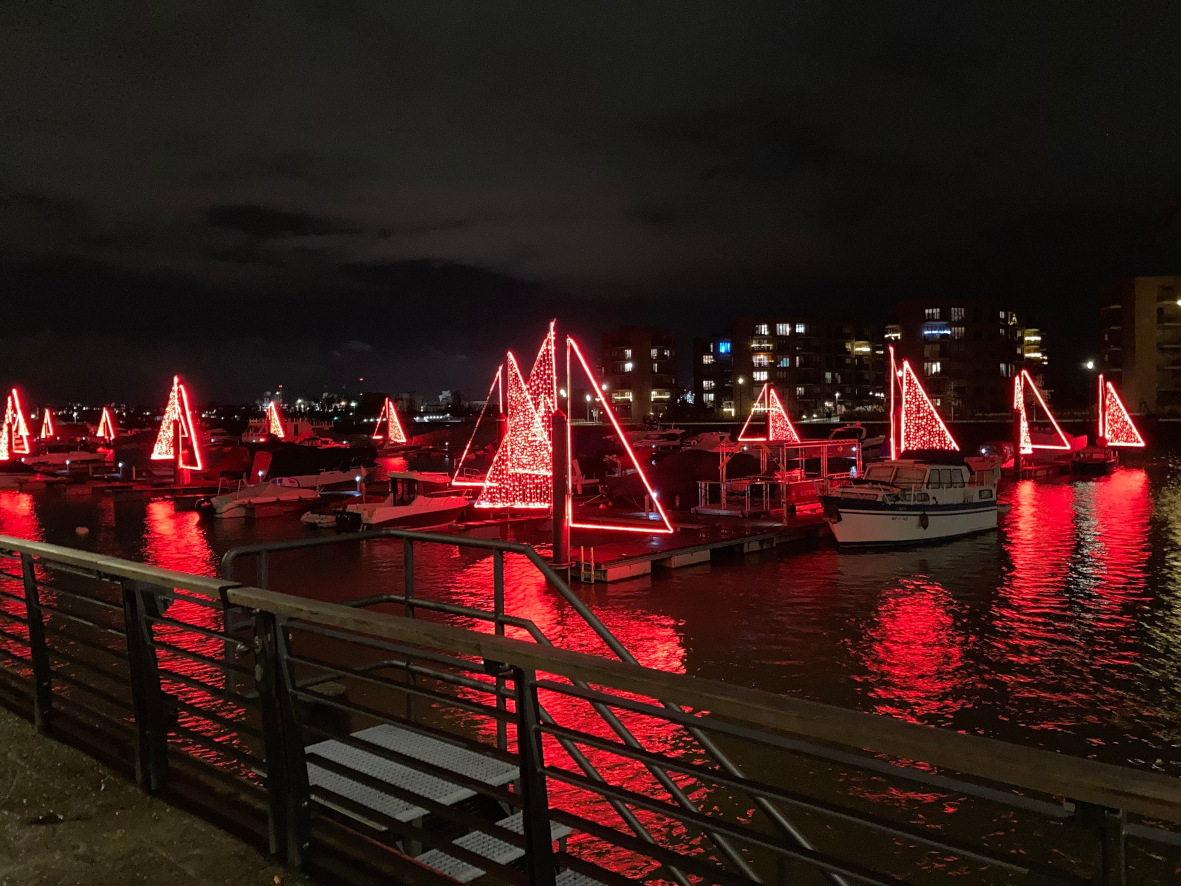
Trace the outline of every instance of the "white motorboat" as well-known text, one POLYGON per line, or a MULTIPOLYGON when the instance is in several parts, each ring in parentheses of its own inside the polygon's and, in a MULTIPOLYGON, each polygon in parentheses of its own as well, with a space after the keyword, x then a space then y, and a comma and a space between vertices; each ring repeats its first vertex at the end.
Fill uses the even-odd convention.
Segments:
POLYGON ((376 502, 364 502, 346 505, 338 514, 336 524, 338 528, 355 530, 367 527, 404 528, 419 529, 449 525, 457 519, 469 505, 467 497, 451 487, 451 479, 447 474, 419 472, 397 472, 390 474, 391 492, 386 498, 376 502))
POLYGON ((307 474, 273 478, 272 482, 280 486, 310 489, 324 489, 334 486, 342 486, 348 484, 359 484, 371 478, 376 472, 376 466, 364 467, 359 466, 345 470, 322 470, 315 474, 307 474))
POLYGON ((222 519, 254 517, 276 515, 302 509, 319 498, 319 494, 313 489, 283 485, 273 482, 267 482, 240 487, 232 492, 198 500, 196 506, 198 511, 222 519))
POLYGON ((108 459, 105 453, 59 447, 52 447, 51 449, 40 453, 24 456, 20 459, 22 463, 36 470, 47 472, 58 472, 76 468, 80 469, 88 466, 104 464, 108 459))
POLYGON ((893 460, 868 465, 862 477, 850 479, 820 498, 836 541, 842 545, 907 545, 947 539, 995 529, 997 525, 996 474, 992 471, 974 471, 965 464, 928 463, 915 460, 893 460))

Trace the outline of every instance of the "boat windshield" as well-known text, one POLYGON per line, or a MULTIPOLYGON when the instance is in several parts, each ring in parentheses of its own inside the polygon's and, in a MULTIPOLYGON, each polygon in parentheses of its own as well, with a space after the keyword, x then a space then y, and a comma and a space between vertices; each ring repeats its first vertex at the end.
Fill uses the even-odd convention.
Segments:
POLYGON ((900 486, 921 487, 926 479, 927 471, 925 467, 917 465, 904 465, 897 466, 894 484, 900 486))
POLYGON ((892 484, 895 471, 896 470, 894 466, 878 464, 868 466, 865 471, 863 476, 866 481, 888 484, 892 484))

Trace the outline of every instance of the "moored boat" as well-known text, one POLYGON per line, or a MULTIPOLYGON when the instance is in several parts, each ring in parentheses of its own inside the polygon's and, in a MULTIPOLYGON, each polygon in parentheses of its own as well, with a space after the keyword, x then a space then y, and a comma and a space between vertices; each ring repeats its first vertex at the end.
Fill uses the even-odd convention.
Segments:
POLYGON ((1099 476, 1111 473, 1118 465, 1119 460, 1117 451, 1111 447, 1095 445, 1086 447, 1073 453, 1070 463, 1070 469, 1073 474, 1088 476, 1099 476))
POLYGON ((319 498, 319 494, 315 490, 292 486, 285 486, 270 481, 241 487, 231 492, 197 500, 196 509, 204 514, 222 519, 254 517, 276 515, 302 509, 319 498))
POLYGON ((445 474, 418 472, 398 472, 390 474, 391 491, 389 495, 380 501, 348 504, 337 513, 336 524, 338 528, 354 530, 370 527, 421 529, 448 525, 456 521, 469 505, 468 498, 451 486, 451 478, 445 474))
POLYGON ((974 472, 968 465, 903 459, 870 464, 862 477, 851 479, 820 498, 836 541, 842 545, 908 545, 952 538, 995 529, 997 525, 996 477, 993 472, 974 472))

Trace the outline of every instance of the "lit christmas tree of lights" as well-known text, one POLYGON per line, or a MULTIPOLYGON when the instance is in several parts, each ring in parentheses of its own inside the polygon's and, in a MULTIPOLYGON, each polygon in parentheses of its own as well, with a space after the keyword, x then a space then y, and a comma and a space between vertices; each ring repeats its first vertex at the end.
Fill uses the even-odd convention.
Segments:
POLYGON ((471 435, 457 463, 452 480, 452 485, 458 486, 479 487, 483 485, 483 480, 469 480, 462 477, 463 466, 469 454, 472 444, 476 437, 489 405, 492 401, 493 393, 501 383, 503 364, 498 366, 484 403, 481 409, 471 435))
POLYGON ((1020 413, 1021 454, 1031 454, 1035 450, 1055 450, 1070 451, 1070 443, 1051 412, 1035 382, 1028 372, 1023 369, 1014 379, 1014 408, 1020 413), (1058 442, 1053 444, 1033 443, 1025 403, 1025 390, 1031 390, 1045 415, 1057 434, 1058 442))
POLYGON ((102 413, 96 436, 109 442, 114 440, 116 436, 116 431, 113 417, 108 407, 104 407, 102 413))
POLYGON ((180 427, 178 436, 180 443, 179 466, 186 469, 202 470, 202 459, 188 401, 187 392, 178 375, 174 376, 173 385, 157 439, 151 456, 151 460, 174 460, 178 455, 174 450, 174 426, 180 427), (185 443, 187 439, 191 452, 192 460, 185 460, 185 443))
POLYGON ((272 435, 278 438, 285 438, 284 427, 275 402, 271 401, 268 407, 267 413, 268 421, 268 432, 272 435))
POLYGON ((738 438, 742 442, 764 442, 799 443, 800 439, 785 410, 777 393, 769 383, 765 383, 756 400, 738 438), (766 426, 765 420, 748 436, 748 430, 756 416, 765 417, 770 414, 770 437, 765 436, 766 426))
POLYGON ((381 412, 378 417, 372 439, 385 441, 392 444, 405 444, 407 440, 399 420, 395 406, 390 398, 386 396, 381 412))
POLYGON ((552 504, 552 444, 511 351, 506 360, 507 392, 507 428, 505 436, 494 457, 480 494, 475 503, 476 508, 499 508, 548 509, 552 504))
POLYGON ((30 453, 28 427, 23 414, 17 389, 13 388, 7 398, 3 425, 0 431, 0 461, 8 461, 16 454, 26 454, 30 453))
POLYGON ((43 419, 39 438, 43 440, 56 436, 56 431, 53 417, 52 410, 47 407, 43 410, 43 419))
POLYGON ((903 359, 901 384, 900 453, 924 450, 959 450, 958 446, 931 402, 908 361, 903 359))
POLYGON ((1106 438, 1107 446, 1116 447, 1142 448, 1146 445, 1143 438, 1137 429, 1112 383, 1100 376, 1100 396, 1101 400, 1100 419, 1100 435, 1106 438))

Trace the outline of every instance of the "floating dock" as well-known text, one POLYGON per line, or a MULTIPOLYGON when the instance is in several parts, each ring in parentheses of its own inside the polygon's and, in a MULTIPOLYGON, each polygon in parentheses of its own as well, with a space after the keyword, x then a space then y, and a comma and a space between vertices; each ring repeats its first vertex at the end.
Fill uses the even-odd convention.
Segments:
POLYGON ((829 524, 819 510, 778 519, 745 519, 687 515, 674 517, 678 532, 672 535, 641 536, 591 545, 580 545, 576 539, 572 551, 571 578, 590 583, 618 581, 649 574, 655 569, 673 569, 705 563, 717 556, 743 555, 772 548, 784 544, 815 541, 830 535, 829 524))

